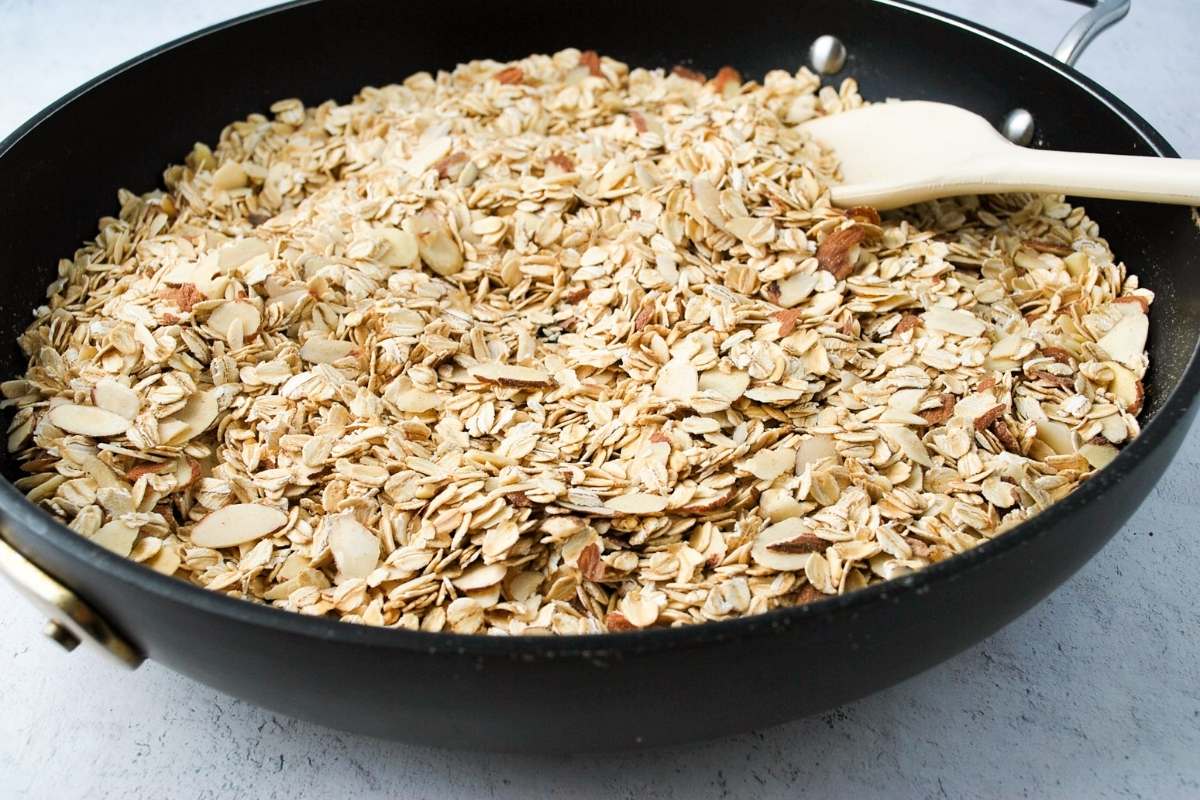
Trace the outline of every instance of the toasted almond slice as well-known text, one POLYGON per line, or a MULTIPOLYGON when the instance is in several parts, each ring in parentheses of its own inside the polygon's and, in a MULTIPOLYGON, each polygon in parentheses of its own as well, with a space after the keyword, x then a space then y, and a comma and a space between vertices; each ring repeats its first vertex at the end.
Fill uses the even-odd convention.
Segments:
POLYGON ((772 549, 772 546, 797 539, 805 533, 805 527, 800 517, 789 517, 773 525, 763 528, 755 538, 751 551, 751 558, 757 565, 783 572, 803 570, 807 564, 811 553, 795 553, 772 549))
POLYGON ((213 189, 223 191, 245 187, 248 183, 248 175, 240 163, 236 161, 226 161, 213 173, 212 182, 213 189))
POLYGON ((178 569, 182 562, 182 560, 176 548, 170 545, 164 545, 162 548, 147 564, 151 569, 162 574, 169 575, 173 575, 178 569))
POLYGON ((710 181, 704 178, 695 178, 692 183, 692 190, 698 207, 705 218, 719 230, 726 230, 727 220, 720 207, 720 194, 710 181))
POLYGON ((140 399, 136 392, 124 385, 112 379, 105 379, 98 382, 93 392, 93 401, 97 407, 116 414, 128 420, 135 418, 140 410, 140 399))
POLYGON ((400 391, 395 395, 394 402, 397 409, 403 412, 414 413, 424 413, 438 407, 444 400, 435 393, 413 387, 400 391))
MULTIPOLYGON (((187 428, 189 438, 204 433, 217 417, 218 412, 217 389, 209 389, 195 392, 186 402, 184 406, 163 421, 183 423, 187 428)), ((160 436, 165 436, 164 427, 160 422, 160 436)), ((170 441, 164 438, 164 442, 170 441)))
POLYGON ((784 308, 792 308, 811 295, 817 284, 819 279, 817 274, 796 273, 777 283, 778 295, 773 302, 784 308))
POLYGON ((1058 421, 1046 419, 1038 421, 1036 438, 1043 442, 1058 454, 1063 455, 1074 453, 1076 449, 1075 445, 1076 435, 1068 426, 1058 421))
POLYGON ((392 227, 380 227, 379 236, 387 245, 381 259, 382 263, 386 266, 394 268, 404 268, 417 266, 419 259, 419 251, 417 239, 412 233, 392 227))
POLYGON ((1114 376, 1109 388, 1121 407, 1129 413, 1136 414, 1141 410, 1144 398, 1144 388, 1133 372, 1115 362, 1107 362, 1107 366, 1112 370, 1114 376))
POLYGON ((670 400, 687 401, 692 399, 698 391, 699 385, 699 375, 696 369, 687 359, 673 358, 659 369, 654 389, 654 395, 670 400))
POLYGON ((331 364, 349 356, 354 352, 356 345, 352 342, 321 337, 315 337, 307 340, 299 351, 300 357, 311 363, 324 364, 331 364))
POLYGON ((1148 317, 1142 313, 1134 313, 1122 317, 1105 336, 1100 339, 1097 344, 1111 359, 1131 368, 1136 368, 1144 352, 1148 335, 1148 317))
POLYGON ((761 494, 759 501, 759 509, 771 522, 776 523, 791 518, 803 516, 807 511, 804 504, 797 500, 792 492, 784 489, 768 489, 761 494))
MULTIPOLYGON (((658 619, 661 609, 659 605, 643 594, 644 590, 635 589, 622 597, 618 602, 619 612, 628 623, 638 628, 643 628, 654 624, 658 619)), ((610 629, 619 630, 619 627, 614 627, 612 622, 608 622, 610 629)), ((611 618, 614 614, 610 613, 607 617, 611 618)))
POLYGON ((668 502, 667 498, 662 496, 644 493, 633 492, 609 498, 603 503, 607 508, 618 513, 630 515, 639 515, 658 514, 666 509, 668 502))
POLYGON ((175 285, 193 284, 196 289, 207 297, 212 297, 211 292, 220 271, 218 265, 218 254, 215 250, 200 257, 197 261, 186 261, 178 263, 168 268, 163 274, 164 283, 175 285))
POLYGON ((500 564, 481 564, 472 567, 463 572, 460 576, 451 580, 452 584, 461 591, 470 591, 487 588, 501 582, 507 573, 507 566, 500 564))
POLYGON ((121 434, 129 428, 130 422, 127 418, 111 411, 97 407, 72 404, 57 405, 49 411, 48 418, 50 423, 66 432, 96 437, 105 437, 121 434))
POLYGON ((902 389, 897 391, 892 392, 892 396, 888 397, 888 407, 893 408, 899 411, 907 411, 911 414, 915 414, 920 407, 920 403, 925 397, 925 389, 902 389))
POLYGON ((1063 258, 1064 264, 1069 274, 1074 278, 1078 279, 1084 276, 1087 272, 1089 268, 1089 259, 1086 253, 1082 251, 1077 251, 1063 258))
POLYGON ((113 520, 102 526, 90 537, 93 542, 121 556, 129 556, 138 533, 138 529, 117 520, 113 520))
POLYGON ((445 221, 433 212, 427 211, 408 220, 408 232, 415 237, 420 258, 431 270, 440 275, 447 276, 460 272, 463 267, 463 257, 458 245, 445 221))
POLYGON ((471 366, 468 371, 471 375, 481 382, 509 387, 532 388, 545 388, 553 385, 553 381, 547 372, 534 368, 490 362, 471 366))
POLYGON ((814 464, 824 458, 833 457, 837 458, 838 454, 835 441, 832 436, 825 434, 817 434, 800 442, 796 451, 796 463, 795 468, 797 473, 803 472, 804 468, 809 464, 814 464))
POLYGON ((256 238, 244 238, 224 245, 217 252, 217 266, 220 271, 227 273, 236 269, 257 256, 269 254, 271 248, 266 241, 256 238))
POLYGON ((426 141, 416 148, 411 158, 405 166, 411 176, 419 176, 448 154, 453 146, 453 139, 449 136, 437 136, 426 141))
POLYGON ((910 459, 926 467, 932 466, 932 461, 923 443, 913 430, 903 425, 884 424, 879 426, 880 430, 889 441, 903 452, 910 459))
POLYGON ((877 418, 880 422, 906 425, 925 426, 932 423, 926 418, 907 412, 892 408, 888 408, 877 418))
POLYGON ((989 391, 972 393, 958 400, 953 407, 953 416, 963 419, 973 421, 982 416, 996 405, 995 394, 989 391))
POLYGON ((781 386, 773 385, 764 385, 751 388, 745 392, 745 396, 756 401, 771 404, 790 404, 800 399, 803 395, 802 391, 781 386))
POLYGON ((1079 449, 1079 454, 1083 456, 1092 467, 1096 469, 1100 469, 1106 466, 1116 458, 1119 452, 1115 446, 1096 444, 1090 442, 1082 445, 1079 449))
POLYGON ((743 395, 749 386, 750 378, 748 373, 738 370, 727 372, 717 369, 712 369, 700 374, 698 381, 698 390, 712 392, 730 403, 734 402, 743 395))
POLYGON ((752 457, 740 465, 760 480, 773 480, 788 471, 795 469, 796 461, 796 450, 790 448, 761 449, 752 457))
POLYGON ((180 457, 175 460, 172 466, 178 488, 185 488, 195 483, 202 475, 203 470, 200 463, 194 459, 186 457, 180 457))
POLYGON ((223 507, 205 517, 192 530, 191 541, 194 546, 218 549, 255 541, 283 527, 288 522, 288 515, 277 508, 256 503, 241 503, 223 507))
POLYGON ((986 324, 976 316, 967 311, 934 307, 921 315, 924 324, 930 330, 967 337, 976 337, 982 335, 987 329, 986 324))
POLYGON ((379 560, 380 548, 378 539, 368 528, 349 515, 343 515, 332 519, 329 537, 329 546, 340 575, 346 579, 365 578, 377 567, 379 560))
POLYGON ((226 302, 216 308, 209 317, 208 326, 218 335, 230 342, 237 338, 233 330, 235 326, 240 324, 241 335, 244 339, 252 337, 258 330, 261 320, 261 313, 252 303, 240 300, 226 302))
POLYGON ((158 431, 160 444, 173 445, 181 444, 197 435, 188 424, 182 421, 174 419, 164 419, 159 422, 158 431))

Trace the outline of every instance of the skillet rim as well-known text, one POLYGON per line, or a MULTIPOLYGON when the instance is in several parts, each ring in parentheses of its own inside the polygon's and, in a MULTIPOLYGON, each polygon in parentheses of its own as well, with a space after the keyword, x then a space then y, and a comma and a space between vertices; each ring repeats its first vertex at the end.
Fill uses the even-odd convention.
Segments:
MULTIPOLYGON (((1196 341, 1178 382, 1139 434, 1110 464, 1068 496, 1015 528, 968 551, 904 577, 811 603, 735 619, 640 631, 535 637, 434 633, 351 624, 327 618, 312 617, 220 594, 150 570, 84 539, 25 498, 7 479, 0 481, 0 514, 67 558, 82 561, 113 578, 160 597, 232 621, 322 641, 436 655, 488 656, 525 659, 585 659, 651 652, 773 634, 795 626, 833 623, 839 615, 859 613, 880 602, 900 603, 911 594, 923 594, 948 581, 962 579, 997 555, 1023 546, 1069 520, 1074 512, 1116 487, 1135 466, 1158 447, 1188 412, 1200 389, 1200 340, 1196 341)), ((1115 114, 1159 157, 1179 157, 1166 139, 1135 111, 1087 76, 1018 40, 965 19, 904 0, 868 0, 925 19, 924 25, 949 25, 1021 55, 1082 90, 1115 114)), ((151 49, 91 79, 44 108, 0 142, 0 159, 48 118, 84 94, 167 51, 249 21, 322 1, 294 0, 219 22, 151 49)), ((123 632, 141 646, 135 629, 123 632)), ((21 545, 10 535, 4 537, 20 551, 21 545)))

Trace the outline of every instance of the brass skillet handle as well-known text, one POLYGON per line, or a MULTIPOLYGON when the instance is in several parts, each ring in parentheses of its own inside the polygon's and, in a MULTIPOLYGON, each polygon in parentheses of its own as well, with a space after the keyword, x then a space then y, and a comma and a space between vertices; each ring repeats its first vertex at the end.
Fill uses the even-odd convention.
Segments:
POLYGON ((135 669, 146 659, 139 649, 114 629, 87 602, 10 546, 0 534, 0 572, 49 619, 43 632, 70 652, 82 643, 86 643, 105 654, 109 660, 129 669, 135 669))
POLYGON ((1079 19, 1068 31, 1053 52, 1054 57, 1069 66, 1073 66, 1079 57, 1094 38, 1104 30, 1124 18, 1131 8, 1131 0, 1084 0, 1085 4, 1093 6, 1092 10, 1079 19))
MULTIPOLYGON (((1053 57, 1068 66, 1073 66, 1085 49, 1097 35, 1126 16, 1131 8, 1131 0, 1074 0, 1093 8, 1075 22, 1052 53, 1053 57)), ((1032 143, 1036 130, 1036 122, 1033 116, 1027 109, 1018 107, 1007 114, 1000 126, 1001 133, 1010 141, 1022 147, 1032 143)))

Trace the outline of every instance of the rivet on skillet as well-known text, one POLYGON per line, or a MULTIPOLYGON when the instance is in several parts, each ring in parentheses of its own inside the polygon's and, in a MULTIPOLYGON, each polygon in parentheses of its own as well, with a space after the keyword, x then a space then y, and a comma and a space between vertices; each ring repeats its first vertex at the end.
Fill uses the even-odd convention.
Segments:
POLYGON ((1008 140, 1020 146, 1027 146, 1032 142, 1036 128, 1036 124, 1033 115, 1027 110, 1023 108, 1016 108, 1007 114, 1001 126, 1001 131, 1008 140))
POLYGON ((823 35, 814 40, 809 50, 809 60, 813 68, 819 73, 829 75, 839 72, 845 64, 847 53, 845 46, 838 37, 831 35, 823 35))

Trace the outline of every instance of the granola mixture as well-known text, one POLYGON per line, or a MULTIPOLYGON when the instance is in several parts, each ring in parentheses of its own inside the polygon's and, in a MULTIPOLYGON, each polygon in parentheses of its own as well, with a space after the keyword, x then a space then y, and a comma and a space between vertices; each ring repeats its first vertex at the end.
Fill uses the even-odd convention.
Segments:
POLYGON ((201 144, 165 174, 166 192, 120 193, 120 216, 101 220, 98 238, 58 265, 58 277, 20 343, 30 358, 27 374, 1 386, 14 415, 8 439, 29 498, 105 548, 199 586, 306 614, 431 631, 567 634, 705 622, 803 603, 915 571, 998 535, 1071 491, 1138 433, 1150 293, 1115 258, 1084 211, 1055 196, 970 197, 918 206, 881 220, 874 208, 831 208, 825 187, 836 179, 836 158, 809 139, 800 122, 863 104, 853 80, 825 88, 811 72, 771 72, 758 84, 725 67, 716 76, 635 69, 591 52, 568 50, 507 65, 485 60, 311 108, 289 99, 225 129, 215 150, 201 144))

